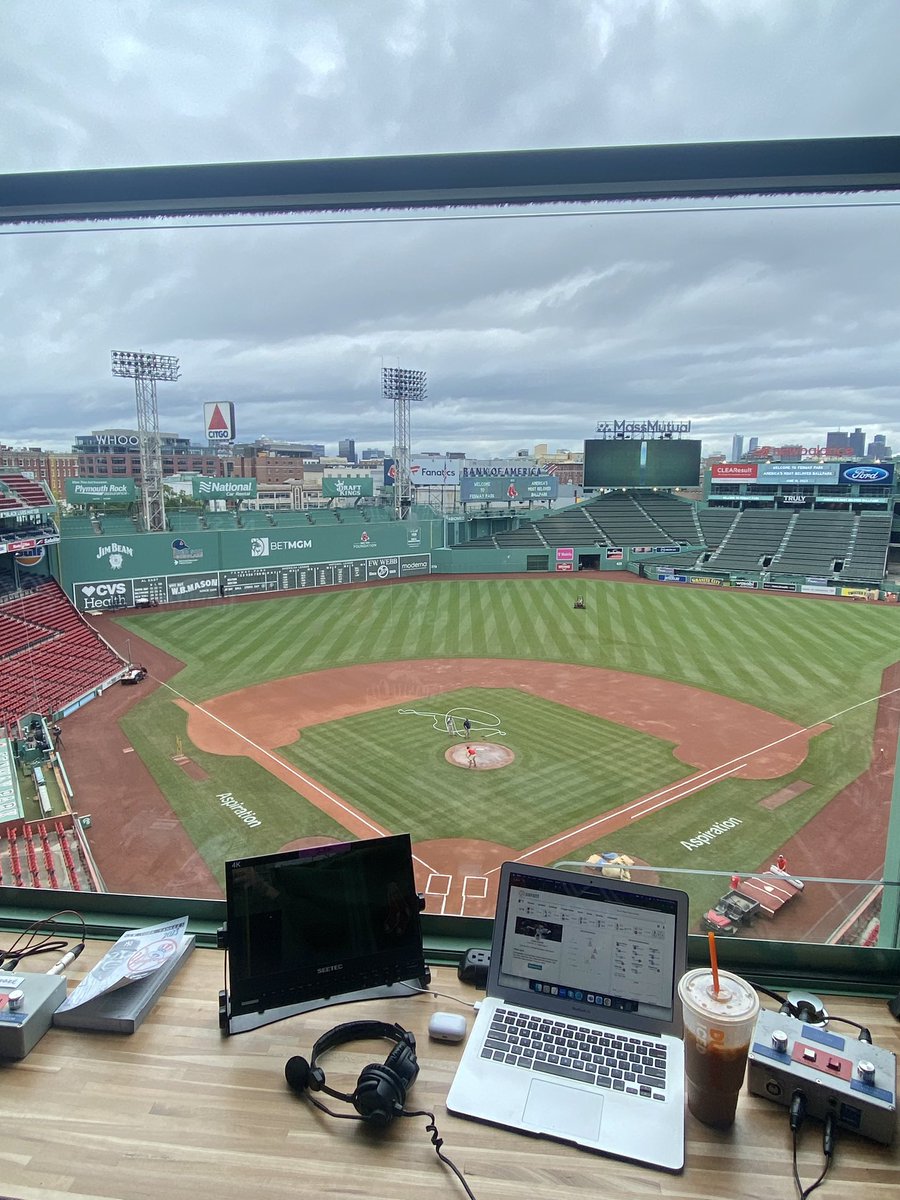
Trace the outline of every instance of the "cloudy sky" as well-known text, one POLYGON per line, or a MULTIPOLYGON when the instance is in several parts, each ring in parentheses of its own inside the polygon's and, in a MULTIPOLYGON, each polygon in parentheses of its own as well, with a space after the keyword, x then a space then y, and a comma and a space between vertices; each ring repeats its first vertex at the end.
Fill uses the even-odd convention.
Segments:
MULTIPOLYGON (((827 430, 859 426, 900 446, 900 202, 895 193, 852 204, 691 206, 540 215, 482 214, 476 219, 308 220, 285 224, 0 232, 0 443, 68 449, 77 433, 135 425, 133 387, 110 374, 111 349, 139 349, 181 356, 182 379, 159 387, 160 427, 201 440, 203 401, 234 400, 240 440, 270 437, 390 448, 393 412, 380 396, 381 365, 424 369, 429 398, 411 414, 413 451, 466 449, 472 456, 505 455, 540 443, 577 450, 602 419, 692 419, 706 451, 729 450, 733 433, 815 446, 827 430)), ((0 172, 389 154, 900 133, 898 0, 246 0, 4 0, 0 9, 0 172)))

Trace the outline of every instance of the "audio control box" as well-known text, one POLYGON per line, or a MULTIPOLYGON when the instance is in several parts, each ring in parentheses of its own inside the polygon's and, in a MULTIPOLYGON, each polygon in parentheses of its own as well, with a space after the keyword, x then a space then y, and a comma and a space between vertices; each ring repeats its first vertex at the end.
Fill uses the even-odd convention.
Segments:
POLYGON ((759 1016, 750 1047, 747 1076, 749 1093, 789 1106, 796 1090, 804 1094, 808 1114, 822 1121, 831 1112, 838 1126, 884 1144, 894 1141, 897 1121, 896 1098, 896 1057, 891 1051, 808 1024, 782 1013, 763 1010, 759 1016))
POLYGON ((0 1059, 23 1060, 50 1027, 54 1012, 66 997, 67 983, 65 976, 28 972, 0 972, 0 1059))

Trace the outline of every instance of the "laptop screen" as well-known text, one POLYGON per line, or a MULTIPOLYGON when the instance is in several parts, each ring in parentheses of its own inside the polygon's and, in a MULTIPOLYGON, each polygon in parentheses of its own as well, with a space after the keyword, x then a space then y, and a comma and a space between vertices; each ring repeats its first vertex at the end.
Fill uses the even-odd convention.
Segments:
POLYGON ((593 1020, 639 1029, 677 1024, 675 982, 684 969, 686 946, 686 896, 671 889, 595 879, 578 874, 509 864, 504 869, 507 887, 501 886, 492 959, 501 938, 496 983, 504 996, 527 1004, 560 1012, 577 1012, 593 1020))

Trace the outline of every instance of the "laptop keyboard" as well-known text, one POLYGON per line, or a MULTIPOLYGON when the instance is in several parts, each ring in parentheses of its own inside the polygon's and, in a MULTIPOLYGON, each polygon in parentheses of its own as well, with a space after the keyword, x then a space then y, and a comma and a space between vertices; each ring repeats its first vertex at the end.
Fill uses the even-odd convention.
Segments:
POLYGON ((660 1101, 665 1101, 667 1054, 666 1044, 649 1037, 631 1036, 595 1027, 579 1025, 563 1019, 535 1014, 506 1007, 497 1007, 480 1056, 535 1072, 575 1080, 605 1089, 638 1095, 660 1101))

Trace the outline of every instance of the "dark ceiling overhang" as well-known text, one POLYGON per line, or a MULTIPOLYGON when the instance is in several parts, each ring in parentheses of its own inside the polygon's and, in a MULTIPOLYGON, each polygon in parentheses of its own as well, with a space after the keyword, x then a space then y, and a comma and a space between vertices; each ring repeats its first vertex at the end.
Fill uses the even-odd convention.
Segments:
POLYGON ((0 224, 191 216, 325 212, 650 200, 747 196, 812 195, 900 190, 900 136, 863 137, 434 154, 358 158, 136 167, 0 175, 0 224))

